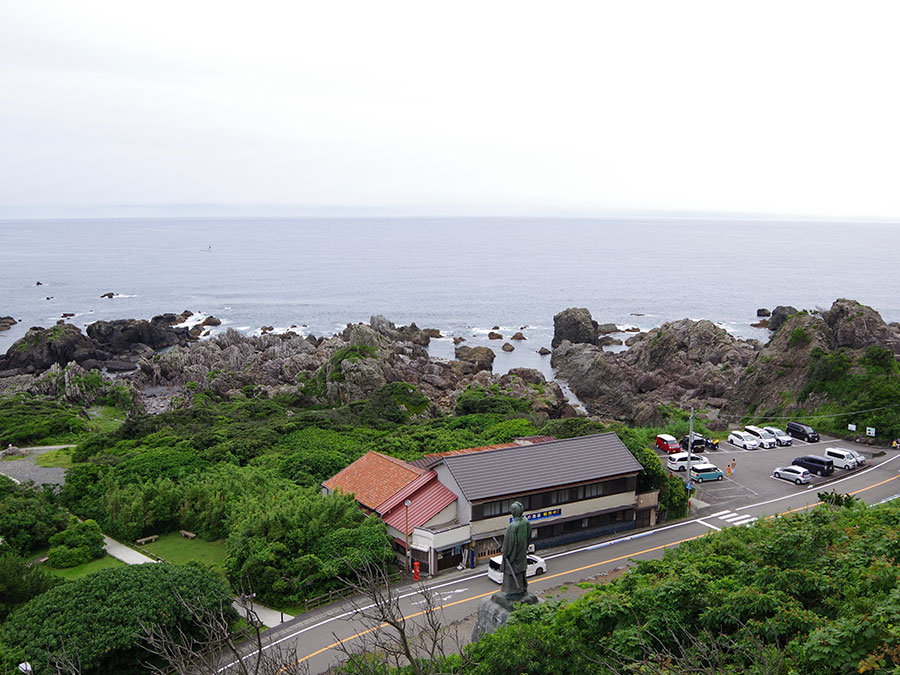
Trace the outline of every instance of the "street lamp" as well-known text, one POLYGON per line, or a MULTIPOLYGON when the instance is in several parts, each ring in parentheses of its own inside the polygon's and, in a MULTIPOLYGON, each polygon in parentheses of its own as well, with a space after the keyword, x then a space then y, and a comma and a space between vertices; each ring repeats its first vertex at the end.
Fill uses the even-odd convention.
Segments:
POLYGON ((406 541, 406 568, 408 572, 411 568, 411 555, 409 537, 409 507, 412 502, 408 499, 404 500, 405 512, 405 517, 406 521, 405 525, 406 541))

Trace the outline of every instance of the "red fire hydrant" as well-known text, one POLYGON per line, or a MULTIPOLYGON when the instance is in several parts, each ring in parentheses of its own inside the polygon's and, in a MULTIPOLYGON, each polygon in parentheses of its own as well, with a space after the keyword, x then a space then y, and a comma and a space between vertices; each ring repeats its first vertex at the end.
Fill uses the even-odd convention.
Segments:
POLYGON ((416 582, 420 580, 420 563, 418 562, 414 562, 413 565, 413 578, 416 582))

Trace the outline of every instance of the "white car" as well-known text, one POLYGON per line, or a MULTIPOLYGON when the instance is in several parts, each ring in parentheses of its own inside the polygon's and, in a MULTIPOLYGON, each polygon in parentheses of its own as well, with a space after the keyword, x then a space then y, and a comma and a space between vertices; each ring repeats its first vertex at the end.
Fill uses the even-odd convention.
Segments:
POLYGON ((764 429, 754 426, 745 426, 744 431, 756 438, 760 447, 768 449, 776 447, 776 439, 774 435, 764 429))
POLYGON ((870 464, 870 460, 865 456, 858 451, 854 449, 848 449, 848 452, 853 455, 857 462, 857 466, 860 467, 868 466, 870 464))
POLYGON ((788 446, 792 445, 793 437, 788 434, 780 428, 769 426, 767 426, 762 428, 774 436, 778 446, 788 446))
POLYGON ((791 465, 777 468, 773 472, 773 477, 791 481, 798 485, 802 484, 809 483, 811 479, 811 475, 808 470, 799 466, 791 465))
POLYGON ((728 442, 736 446, 742 447, 746 450, 753 450, 759 448, 759 442, 754 436, 744 431, 734 431, 729 434, 728 442))
MULTIPOLYGON (((533 554, 528 554, 527 558, 528 562, 526 573, 526 577, 540 575, 546 572, 547 566, 546 561, 542 558, 533 554)), ((502 555, 498 555, 491 558, 489 562, 488 571, 488 578, 501 585, 503 580, 502 555)))

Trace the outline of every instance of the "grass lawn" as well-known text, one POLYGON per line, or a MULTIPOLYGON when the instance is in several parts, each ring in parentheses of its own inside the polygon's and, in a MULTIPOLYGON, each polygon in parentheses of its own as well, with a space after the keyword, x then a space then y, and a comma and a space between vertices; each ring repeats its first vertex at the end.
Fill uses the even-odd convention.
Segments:
POLYGON ((166 561, 176 564, 183 564, 193 561, 210 566, 217 573, 224 574, 223 565, 225 557, 225 550, 224 541, 208 542, 198 537, 192 540, 183 537, 177 532, 161 535, 156 542, 146 544, 143 548, 166 561))
POLYGON ((51 450, 35 457, 35 464, 42 467, 55 467, 67 469, 73 467, 72 456, 73 448, 61 448, 63 449, 51 450))
POLYGON ((126 418, 126 411, 108 406, 93 406, 88 410, 88 414, 91 420, 94 431, 105 433, 114 431, 123 424, 126 418))
POLYGON ((108 555, 104 555, 103 557, 71 568, 61 569, 52 568, 46 563, 48 570, 53 574, 68 580, 73 580, 87 575, 105 568, 121 566, 126 564, 108 555))

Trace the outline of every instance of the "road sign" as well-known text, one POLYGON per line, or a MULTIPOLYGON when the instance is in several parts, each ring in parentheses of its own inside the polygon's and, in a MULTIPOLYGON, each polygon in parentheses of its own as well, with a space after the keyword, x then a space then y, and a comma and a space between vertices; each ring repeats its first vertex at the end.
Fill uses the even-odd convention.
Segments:
POLYGON ((876 429, 872 427, 868 427, 867 426, 866 431, 867 436, 874 437, 876 434, 876 429))
POLYGON ((848 430, 852 431, 856 431, 857 429, 856 425, 851 423, 852 424, 848 424, 848 430))

